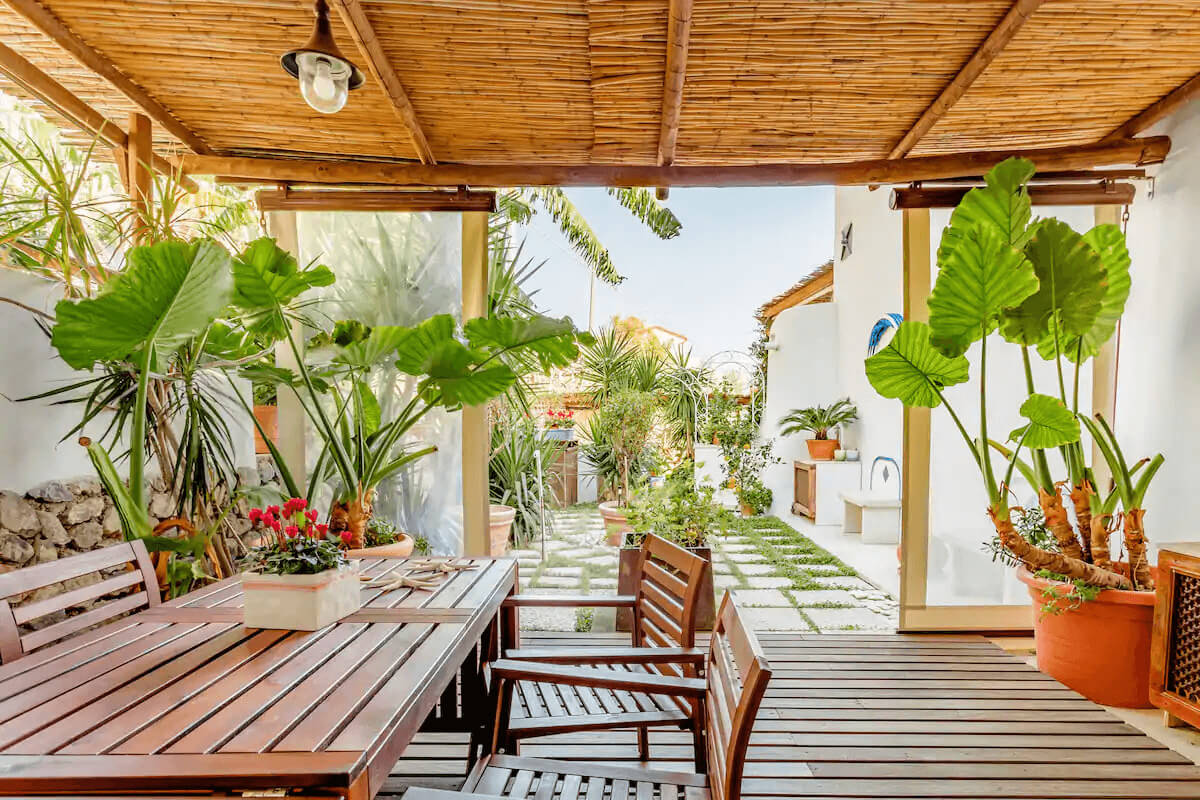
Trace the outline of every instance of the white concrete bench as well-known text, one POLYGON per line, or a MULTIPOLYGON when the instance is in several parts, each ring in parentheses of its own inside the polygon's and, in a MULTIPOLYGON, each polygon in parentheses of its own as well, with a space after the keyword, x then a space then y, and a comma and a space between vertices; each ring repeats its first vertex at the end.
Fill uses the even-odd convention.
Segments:
POLYGON ((899 544, 901 518, 900 513, 901 503, 899 499, 893 496, 887 496, 869 491, 859 491, 845 491, 840 494, 844 504, 844 516, 843 529, 844 533, 861 533, 863 543, 884 544, 899 544))

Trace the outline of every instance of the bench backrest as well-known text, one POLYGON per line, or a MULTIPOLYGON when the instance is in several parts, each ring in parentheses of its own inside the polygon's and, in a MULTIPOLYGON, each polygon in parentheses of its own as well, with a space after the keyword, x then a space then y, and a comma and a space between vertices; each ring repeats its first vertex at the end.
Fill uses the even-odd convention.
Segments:
POLYGON ((706 668, 705 724, 709 786, 712 800, 739 800, 746 753, 754 721, 771 675, 771 668, 755 635, 745 624, 731 595, 727 591, 720 605, 712 634, 706 668))
POLYGON ((153 564, 143 542, 136 540, 102 548, 79 555, 17 570, 0 576, 0 662, 8 663, 37 649, 125 613, 160 604, 160 594, 153 564), (95 582, 14 607, 9 602, 10 598, 93 573, 101 573, 95 582), (41 618, 89 604, 114 592, 129 592, 61 620, 44 625, 37 624, 41 618), (33 622, 35 629, 21 629, 33 622))
POLYGON ((643 540, 637 566, 638 584, 635 594, 637 601, 634 611, 634 643, 640 646, 694 647, 696 619, 703 575, 709 561, 692 552, 653 534, 647 534, 643 540))

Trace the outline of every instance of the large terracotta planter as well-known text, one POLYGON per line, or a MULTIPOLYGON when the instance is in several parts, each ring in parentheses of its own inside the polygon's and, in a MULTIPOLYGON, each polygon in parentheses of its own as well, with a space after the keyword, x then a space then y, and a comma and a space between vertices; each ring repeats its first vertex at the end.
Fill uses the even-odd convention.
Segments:
POLYGON ((1094 599, 1070 610, 1071 601, 1058 601, 1061 614, 1045 614, 1040 610, 1048 602, 1043 590, 1054 587, 1063 593, 1065 584, 1036 577, 1021 566, 1016 576, 1028 586, 1034 609, 1038 669, 1098 704, 1130 708, 1149 708, 1150 647, 1152 634, 1155 593, 1123 590, 1104 590, 1094 599))
MULTIPOLYGON (((715 596, 711 559, 711 547, 703 547, 687 548, 689 552, 698 555, 707 562, 700 578, 701 586, 696 609, 696 630, 703 631, 712 630, 715 617, 715 596)), ((617 595, 631 595, 636 591, 637 577, 636 573, 640 547, 622 547, 619 553, 617 595)), ((617 609, 615 627, 616 631, 629 631, 632 627, 632 611, 628 609, 617 609)))
MULTIPOLYGON (((273 405, 255 405, 253 411, 255 418, 266 433, 272 443, 278 443, 278 425, 277 421, 278 407, 273 405)), ((255 454, 268 454, 269 450, 258 427, 254 426, 255 454)))
POLYGON ((619 547, 623 544, 624 535, 631 530, 627 518, 625 509, 618 508, 615 500, 599 504, 599 511, 604 521, 607 537, 606 541, 610 546, 619 547))
POLYGON ((508 554, 511 529, 515 519, 516 509, 507 505, 491 504, 489 508, 489 527, 490 531, 489 548, 489 556, 494 557, 502 557, 508 554))
POLYGON ((832 460, 834 457, 834 451, 840 449, 840 442, 836 439, 808 439, 806 442, 810 457, 814 460, 832 460))
POLYGON ((413 538, 405 534, 400 534, 400 538, 393 543, 365 548, 348 550, 346 554, 348 558, 406 558, 412 555, 415 543, 413 538))

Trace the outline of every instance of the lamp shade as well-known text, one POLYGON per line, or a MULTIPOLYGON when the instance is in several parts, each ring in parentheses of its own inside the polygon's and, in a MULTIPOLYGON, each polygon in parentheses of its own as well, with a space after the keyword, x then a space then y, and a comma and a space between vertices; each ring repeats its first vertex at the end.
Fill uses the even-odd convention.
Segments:
POLYGON ((345 57, 337 46, 332 34, 326 0, 316 0, 314 6, 315 22, 312 36, 303 46, 285 53, 280 59, 281 65, 288 74, 299 81, 301 94, 310 107, 321 113, 334 113, 344 107, 348 92, 363 86, 365 78, 361 70, 345 57))

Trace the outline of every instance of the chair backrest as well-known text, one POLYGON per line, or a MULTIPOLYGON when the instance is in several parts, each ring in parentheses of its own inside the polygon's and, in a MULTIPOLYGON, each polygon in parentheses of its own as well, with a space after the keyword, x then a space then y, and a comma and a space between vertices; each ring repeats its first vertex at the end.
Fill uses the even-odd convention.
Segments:
POLYGON ((102 548, 79 555, 17 570, 0 576, 0 662, 8 663, 39 648, 122 614, 160 604, 160 594, 153 564, 143 542, 135 540, 102 548), (95 581, 43 599, 35 599, 14 607, 8 600, 52 585, 92 574, 99 573, 95 581), (79 613, 45 624, 47 615, 64 615, 72 609, 95 605, 79 613), (118 592, 123 594, 94 604, 97 600, 118 592))
POLYGON ((757 713, 771 676, 771 668, 755 635, 745 624, 731 595, 727 592, 722 599, 712 634, 706 668, 705 724, 709 786, 712 800, 739 800, 746 753, 757 713))
POLYGON ((653 534, 647 534, 643 540, 637 566, 638 582, 635 594, 637 601, 634 611, 634 643, 641 646, 694 647, 695 626, 703 575, 709 561, 692 552, 653 534))

